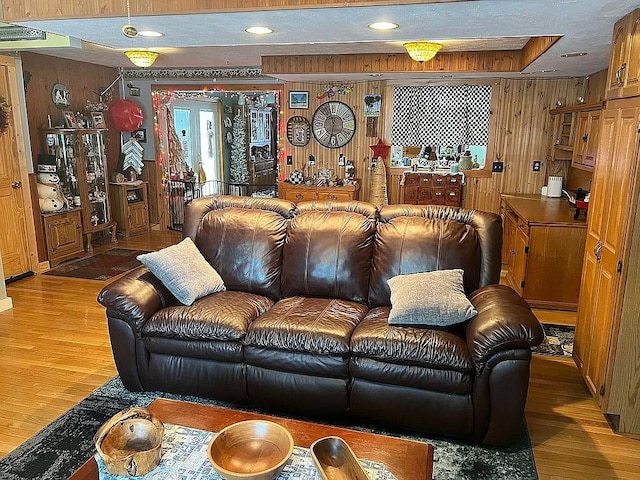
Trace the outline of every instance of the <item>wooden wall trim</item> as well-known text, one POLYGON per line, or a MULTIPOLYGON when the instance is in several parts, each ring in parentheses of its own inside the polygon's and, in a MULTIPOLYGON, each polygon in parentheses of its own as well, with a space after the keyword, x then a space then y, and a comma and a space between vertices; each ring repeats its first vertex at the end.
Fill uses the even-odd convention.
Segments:
MULTIPOLYGON (((130 0, 130 7, 131 15, 206 13, 235 12, 294 9, 350 7, 367 6, 381 6, 401 4, 448 3, 468 0, 389 0, 357 0, 353 1, 335 0, 183 0, 179 2, 172 0, 130 0)), ((7 22, 27 20, 61 19, 126 16, 126 3, 122 0, 97 0, 82 2, 71 2, 67 0, 39 0, 28 2, 21 0, 2 0, 2 19, 7 22)))
POLYGON ((529 65, 543 54, 561 38, 561 36, 544 36, 540 37, 531 37, 522 50, 522 62, 520 70, 524 70, 529 65))
POLYGON ((354 73, 440 72, 462 72, 489 73, 512 72, 520 71, 522 52, 515 50, 504 51, 458 52, 440 53, 430 61, 421 63, 413 60, 406 53, 398 54, 365 54, 325 55, 296 55, 262 56, 262 74, 267 75, 298 74, 354 73))

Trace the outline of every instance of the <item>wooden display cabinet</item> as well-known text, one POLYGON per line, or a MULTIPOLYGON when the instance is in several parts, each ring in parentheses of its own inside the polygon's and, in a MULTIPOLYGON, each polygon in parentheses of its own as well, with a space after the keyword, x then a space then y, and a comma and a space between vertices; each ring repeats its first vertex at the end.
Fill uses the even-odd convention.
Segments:
POLYGON ((612 47, 606 87, 607 89, 606 96, 607 100, 630 97, 640 95, 640 9, 636 9, 618 21, 614 26, 611 45, 612 47))
POLYGON ((584 111, 579 113, 578 118, 571 166, 577 168, 588 171, 593 171, 595 164, 597 151, 599 142, 600 122, 602 113, 601 109, 592 111, 584 111))
POLYGON ((44 129, 46 152, 56 158, 56 172, 60 178, 60 187, 69 204, 80 209, 82 220, 82 231, 86 238, 86 250, 89 254, 93 251, 92 238, 94 234, 105 231, 111 231, 111 241, 116 243, 116 223, 111 219, 107 183, 107 160, 105 152, 104 136, 106 129, 62 129, 44 129))
POLYGON ((143 182, 137 185, 132 183, 109 184, 111 202, 113 217, 117 224, 117 230, 126 237, 138 235, 149 232, 148 191, 148 186, 147 182, 143 182))
POLYGON ((350 185, 339 187, 322 187, 302 185, 294 185, 288 182, 278 183, 278 192, 279 198, 285 199, 296 203, 304 201, 349 201, 358 200, 360 185, 359 181, 354 185, 350 185))
POLYGON ((81 213, 81 208, 75 208, 67 211, 46 214, 42 214, 48 258, 52 267, 64 261, 84 255, 81 213))

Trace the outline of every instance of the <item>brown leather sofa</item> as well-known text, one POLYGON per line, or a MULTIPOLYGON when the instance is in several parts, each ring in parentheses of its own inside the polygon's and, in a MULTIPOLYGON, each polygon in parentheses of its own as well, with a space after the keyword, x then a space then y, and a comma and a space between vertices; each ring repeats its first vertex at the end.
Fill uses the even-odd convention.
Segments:
POLYGON ((190 306, 181 305, 155 276, 142 266, 104 288, 97 299, 105 306, 115 363, 124 385, 131 391, 152 390, 195 395, 268 408, 324 416, 350 415, 385 425, 460 438, 470 442, 497 445, 509 444, 520 429, 527 394, 532 346, 541 343, 544 331, 526 303, 512 289, 498 285, 501 265, 501 220, 496 214, 447 207, 398 205, 379 208, 364 202, 304 202, 297 205, 284 200, 225 196, 196 199, 187 208, 183 234, 191 239, 224 280, 227 290, 200 299, 190 306), (388 325, 390 306, 389 278, 401 274, 452 268, 464 269, 464 288, 479 314, 465 323, 447 329, 388 325))

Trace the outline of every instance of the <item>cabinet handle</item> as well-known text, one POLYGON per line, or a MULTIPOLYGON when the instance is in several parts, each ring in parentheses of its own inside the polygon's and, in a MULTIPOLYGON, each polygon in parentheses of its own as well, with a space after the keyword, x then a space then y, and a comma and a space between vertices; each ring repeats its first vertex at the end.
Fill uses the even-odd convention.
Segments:
POLYGON ((304 197, 304 195, 302 194, 296 194, 296 199, 299 201, 303 199, 304 197))
POLYGON ((625 63, 623 63, 619 70, 618 81, 618 86, 621 87, 624 85, 624 73, 626 70, 627 64, 625 63))
POLYGON ((514 256, 516 255, 516 250, 514 249, 511 250, 511 255, 514 256))
POLYGON ((330 200, 337 200, 338 198, 337 196, 333 195, 329 195, 328 198, 330 200))
POLYGON ((599 264, 601 261, 601 251, 603 247, 603 243, 600 241, 598 241, 594 248, 594 254, 599 264))
POLYGON ((588 135, 586 132, 582 137, 582 141, 585 143, 587 143, 588 139, 588 135))

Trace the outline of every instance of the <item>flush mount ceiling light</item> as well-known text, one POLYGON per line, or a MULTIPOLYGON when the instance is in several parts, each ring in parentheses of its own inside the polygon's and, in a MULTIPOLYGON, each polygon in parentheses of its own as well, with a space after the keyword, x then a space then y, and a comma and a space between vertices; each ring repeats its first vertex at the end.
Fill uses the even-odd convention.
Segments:
POLYGON ((369 28, 377 30, 389 30, 393 29, 398 28, 398 24, 390 22, 375 22, 368 25, 369 28))
POLYGON ((567 58, 571 57, 575 57, 584 56, 588 54, 585 52, 572 52, 570 53, 561 54, 561 57, 567 58))
POLYGON ((267 27, 253 26, 255 27, 250 27, 245 30, 248 34, 249 33, 260 35, 263 35, 273 33, 273 30, 267 27))
POLYGON ((142 68, 150 67, 155 61, 159 54, 156 52, 148 50, 129 50, 124 52, 131 62, 136 66, 142 68))
POLYGON ((431 42, 408 42, 403 44, 405 48, 412 59, 421 63, 427 61, 431 60, 438 52, 442 47, 442 45, 437 43, 431 42))
POLYGON ((142 30, 144 31, 139 31, 138 34, 139 36, 148 37, 160 37, 164 36, 164 34, 160 32, 149 30, 142 30))

